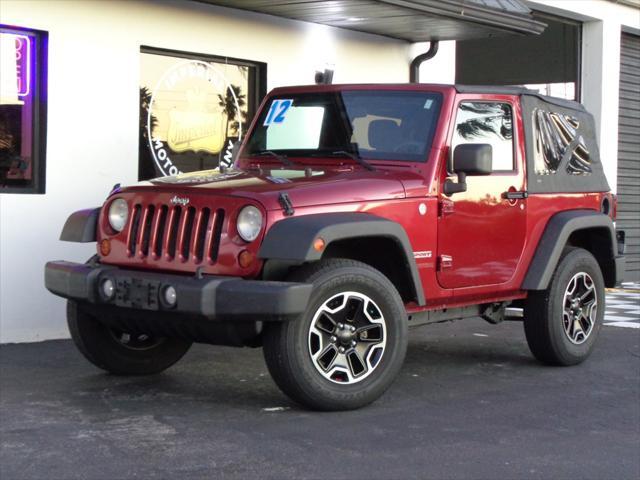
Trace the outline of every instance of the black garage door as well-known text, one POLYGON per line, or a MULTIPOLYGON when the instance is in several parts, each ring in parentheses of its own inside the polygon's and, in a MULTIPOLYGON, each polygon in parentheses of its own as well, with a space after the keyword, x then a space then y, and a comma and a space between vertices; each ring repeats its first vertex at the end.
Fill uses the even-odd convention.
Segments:
POLYGON ((627 239, 627 281, 640 281, 640 36, 622 33, 621 42, 621 52, 619 124, 618 166, 617 183, 618 205, 617 227, 626 231, 627 239))

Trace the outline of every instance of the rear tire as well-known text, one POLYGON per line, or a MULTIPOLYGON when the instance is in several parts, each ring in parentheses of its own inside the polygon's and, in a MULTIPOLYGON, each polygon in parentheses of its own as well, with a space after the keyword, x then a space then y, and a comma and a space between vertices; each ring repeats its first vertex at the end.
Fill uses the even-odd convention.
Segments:
POLYGON ((264 356, 271 375, 281 390, 296 402, 313 409, 330 411, 355 409, 371 403, 383 394, 397 376, 406 355, 408 323, 404 305, 395 287, 382 273, 365 264, 347 259, 329 259, 303 267, 289 280, 314 284, 307 311, 294 321, 267 324, 264 336, 264 356))
POLYGON ((122 375, 149 375, 161 372, 168 368, 181 359, 191 346, 191 342, 175 338, 164 338, 154 337, 138 333, 128 333, 115 330, 102 323, 94 316, 84 310, 77 302, 69 301, 67 305, 67 320, 72 339, 79 350, 89 361, 97 367, 113 374, 122 375))
POLYGON ((543 291, 532 291, 526 299, 524 325, 526 338, 531 351, 538 360, 545 364, 565 366, 574 365, 584 361, 591 353, 603 322, 605 306, 604 281, 599 265, 591 253, 583 249, 571 247, 564 251, 547 289, 543 291))

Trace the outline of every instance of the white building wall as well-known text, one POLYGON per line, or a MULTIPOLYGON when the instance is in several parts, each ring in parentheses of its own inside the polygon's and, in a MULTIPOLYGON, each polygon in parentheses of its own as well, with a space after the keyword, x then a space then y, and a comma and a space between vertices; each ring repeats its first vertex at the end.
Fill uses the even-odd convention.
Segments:
POLYGON ((58 237, 67 215, 76 210, 101 205, 114 183, 130 184, 137 181, 138 156, 139 73, 140 45, 256 60, 268 63, 268 88, 290 84, 312 83, 315 69, 327 63, 335 64, 334 82, 407 82, 410 57, 409 44, 382 37, 185 1, 25 1, 1 0, 0 23, 49 31, 49 73, 46 195, 0 195, 0 342, 19 342, 68 337, 63 300, 48 293, 43 286, 43 268, 46 260, 61 259, 82 262, 95 252, 94 244, 83 245, 58 241, 58 237))
POLYGON ((594 114, 598 131, 600 151, 604 169, 611 188, 615 193, 617 185, 618 113, 619 101, 618 95, 620 72, 620 37, 623 26, 640 31, 640 10, 603 0, 537 0, 527 2, 530 8, 583 21, 582 56, 582 86, 581 101, 590 112, 594 114))

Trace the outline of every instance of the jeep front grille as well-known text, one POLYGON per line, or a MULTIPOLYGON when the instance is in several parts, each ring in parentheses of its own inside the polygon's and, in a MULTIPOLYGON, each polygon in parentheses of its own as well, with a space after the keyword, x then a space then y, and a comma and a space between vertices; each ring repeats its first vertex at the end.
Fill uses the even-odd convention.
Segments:
POLYGON ((176 206, 135 204, 133 208, 127 234, 127 256, 132 257, 147 258, 158 260, 203 263, 215 263, 217 259, 225 214, 224 209, 197 208, 193 206, 176 206))

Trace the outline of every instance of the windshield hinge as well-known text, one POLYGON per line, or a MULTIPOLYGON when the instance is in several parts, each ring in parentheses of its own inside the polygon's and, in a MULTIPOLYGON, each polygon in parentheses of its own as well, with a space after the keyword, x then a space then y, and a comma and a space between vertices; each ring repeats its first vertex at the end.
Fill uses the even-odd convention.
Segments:
POLYGON ((453 267, 453 257, 449 255, 440 255, 438 258, 438 262, 437 266, 438 271, 442 271, 453 267))
POLYGON ((440 202, 439 207, 439 216, 442 217, 453 214, 454 212, 454 205, 455 205, 453 201, 446 199, 444 199, 440 202))
POLYGON ((292 216, 295 212, 291 201, 287 193, 281 192, 279 195, 278 200, 283 210, 285 216, 292 216))

